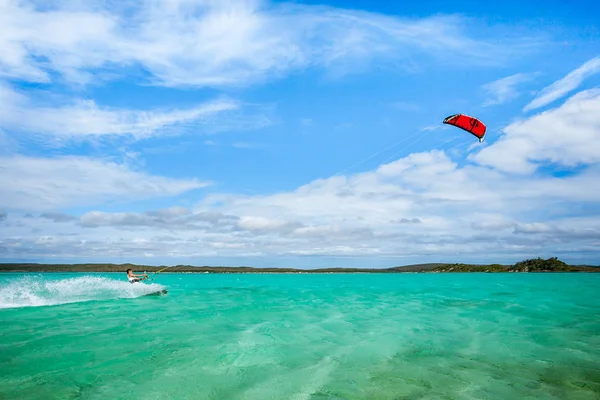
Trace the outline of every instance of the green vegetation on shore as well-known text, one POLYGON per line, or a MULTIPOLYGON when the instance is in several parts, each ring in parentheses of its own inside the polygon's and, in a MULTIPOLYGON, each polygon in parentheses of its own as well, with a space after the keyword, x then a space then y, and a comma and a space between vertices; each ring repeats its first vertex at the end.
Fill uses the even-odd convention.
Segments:
POLYGON ((513 265, 502 265, 498 264, 482 265, 460 264, 450 264, 438 266, 431 271, 436 272, 600 272, 600 267, 585 265, 571 266, 553 256, 552 258, 544 259, 539 258, 535 259, 530 259, 518 262, 513 265))
POLYGON ((600 272, 600 266, 580 265, 569 265, 553 257, 546 259, 530 259, 518 262, 513 265, 490 264, 486 265, 481 264, 443 263, 420 264, 394 267, 384 269, 350 268, 295 269, 289 268, 256 268, 245 266, 236 267, 218 266, 194 266, 188 265, 164 266, 153 266, 130 264, 48 264, 26 263, 0 263, 0 272, 124 272, 127 268, 131 268, 135 271, 155 272, 170 267, 162 273, 293 273, 389 273, 424 272, 436 273, 443 272, 600 272))

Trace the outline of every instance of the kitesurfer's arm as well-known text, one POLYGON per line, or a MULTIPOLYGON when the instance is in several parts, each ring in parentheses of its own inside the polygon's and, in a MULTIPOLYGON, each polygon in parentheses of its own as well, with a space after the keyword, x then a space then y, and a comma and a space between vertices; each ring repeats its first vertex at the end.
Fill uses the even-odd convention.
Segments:
POLYGON ((146 273, 145 273, 142 275, 136 275, 134 274, 132 269, 130 268, 128 268, 126 272, 127 272, 128 280, 132 283, 142 281, 148 279, 148 277, 146 273))
POLYGON ((131 273, 131 277, 132 276, 137 279, 138 279, 138 281, 144 280, 148 279, 148 278, 147 274, 139 275, 138 275, 131 273))

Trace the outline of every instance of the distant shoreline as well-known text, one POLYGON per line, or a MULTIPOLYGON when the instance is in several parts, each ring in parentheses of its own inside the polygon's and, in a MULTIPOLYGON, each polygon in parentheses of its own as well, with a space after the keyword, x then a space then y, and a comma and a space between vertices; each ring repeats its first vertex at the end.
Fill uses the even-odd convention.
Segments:
POLYGON ((116 273, 123 272, 130 268, 137 272, 142 271, 168 273, 210 273, 225 274, 229 273, 258 274, 338 274, 361 273, 429 273, 452 272, 502 273, 529 272, 588 272, 595 273, 600 272, 600 266, 584 265, 569 265, 553 257, 545 260, 540 258, 521 261, 513 265, 489 264, 436 263, 405 265, 388 268, 328 268, 308 269, 286 268, 257 268, 246 266, 231 267, 227 266, 208 266, 174 265, 152 266, 126 263, 122 264, 107 263, 69 264, 58 263, 54 264, 42 263, 0 263, 0 272, 15 272, 19 273, 34 272, 84 272, 105 273, 112 272, 116 273))
MULTIPOLYGON (((592 267, 598 270, 549 271, 394 271, 396 272, 374 270, 370 271, 361 271, 357 272, 339 271, 333 272, 311 271, 288 272, 272 271, 268 272, 262 271, 242 271, 212 272, 190 271, 184 272, 180 271, 168 272, 170 271, 161 272, 160 274, 174 275, 179 274, 203 275, 208 274, 218 274, 222 275, 226 274, 269 275, 295 275, 299 274, 306 275, 342 275, 365 274, 442 274, 446 273, 465 274, 515 274, 554 274, 577 273, 600 273, 600 268, 592 267)), ((124 271, 94 271, 90 270, 72 271, 29 270, 0 270, 0 275, 5 274, 24 274, 47 273, 74 274, 86 273, 93 274, 124 274, 124 271)), ((135 274, 145 271, 150 275, 151 271, 141 270, 134 270, 135 274)))

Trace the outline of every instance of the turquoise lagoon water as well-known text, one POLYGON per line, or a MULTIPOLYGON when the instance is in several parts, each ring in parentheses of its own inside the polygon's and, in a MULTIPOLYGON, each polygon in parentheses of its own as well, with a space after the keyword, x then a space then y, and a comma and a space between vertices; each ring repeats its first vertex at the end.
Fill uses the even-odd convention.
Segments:
POLYGON ((0 276, 0 399, 304 399, 308 400, 343 399, 600 399, 600 274, 287 274, 159 274, 151 287, 130 285, 123 274, 4 274, 0 276), (168 296, 142 296, 155 288, 169 288, 168 296))

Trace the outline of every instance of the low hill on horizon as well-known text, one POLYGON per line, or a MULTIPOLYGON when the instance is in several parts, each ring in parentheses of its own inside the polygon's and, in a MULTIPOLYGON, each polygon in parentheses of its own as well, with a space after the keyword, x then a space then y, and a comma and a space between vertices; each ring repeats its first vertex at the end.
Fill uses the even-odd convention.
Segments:
POLYGON ((245 266, 214 266, 170 265, 154 266, 126 263, 122 264, 106 263, 57 264, 41 263, 0 263, 0 272, 125 272, 129 267, 138 272, 142 271, 155 272, 165 269, 164 273, 315 273, 377 273, 442 272, 600 272, 600 266, 584 265, 569 265, 553 257, 545 260, 540 258, 521 261, 513 265, 495 264, 434 263, 415 264, 385 268, 329 268, 307 269, 283 268, 265 268, 245 266))

